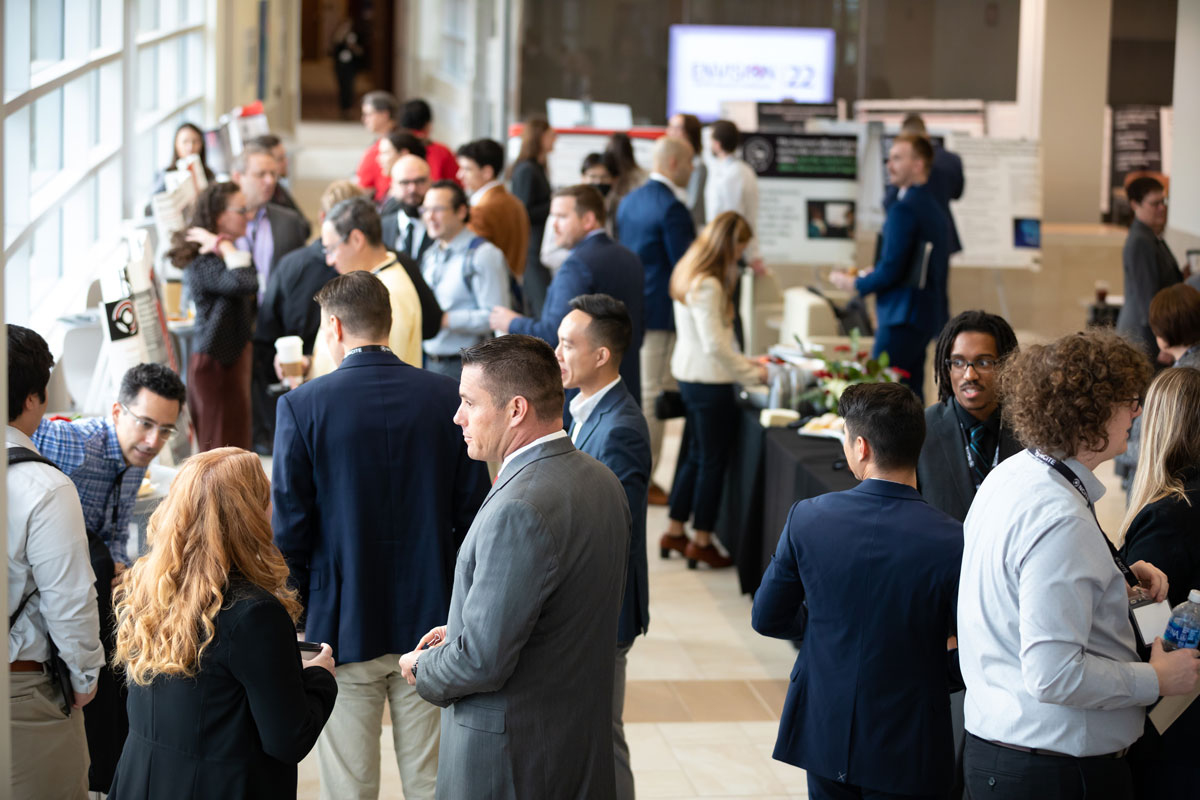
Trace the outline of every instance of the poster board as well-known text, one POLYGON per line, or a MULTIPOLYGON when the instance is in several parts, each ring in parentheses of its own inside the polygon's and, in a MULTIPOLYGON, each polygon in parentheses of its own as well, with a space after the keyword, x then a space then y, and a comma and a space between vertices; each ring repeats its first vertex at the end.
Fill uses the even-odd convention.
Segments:
POLYGON ((786 134, 756 133, 745 136, 742 146, 743 157, 759 177, 759 207, 757 235, 764 259, 769 263, 849 266, 854 264, 859 136, 843 134, 786 134))
POLYGON ((911 113, 920 113, 928 130, 950 132, 975 136, 987 135, 987 123, 986 104, 981 100, 935 100, 918 98, 898 100, 859 100, 854 103, 854 119, 861 122, 879 121, 889 130, 899 130, 904 117, 911 113))
MULTIPOLYGON (((583 159, 591 152, 603 152, 611 135, 618 130, 603 128, 555 128, 557 136, 553 149, 547 157, 547 173, 552 189, 578 184, 581 180, 580 169, 583 159)), ((621 131, 630 137, 633 147, 635 159, 641 168, 649 172, 651 168, 654 141, 666 134, 662 127, 639 127, 621 131)), ((520 137, 523 125, 517 124, 510 127, 506 150, 506 163, 512 163, 520 149, 520 137)))
POLYGON ((1106 109, 1104 188, 1101 205, 1105 221, 1117 224, 1128 224, 1133 217, 1125 192, 1127 181, 1146 175, 1157 178, 1165 184, 1169 171, 1169 129, 1170 109, 1151 105, 1118 105, 1106 109))
POLYGON ((947 147, 962 158, 965 181, 965 190, 962 199, 951 201, 951 208, 964 250, 951 258, 951 266, 1030 269, 1039 270, 1041 261, 1042 178, 1040 146, 1037 141, 969 136, 952 136, 947 139, 947 147))

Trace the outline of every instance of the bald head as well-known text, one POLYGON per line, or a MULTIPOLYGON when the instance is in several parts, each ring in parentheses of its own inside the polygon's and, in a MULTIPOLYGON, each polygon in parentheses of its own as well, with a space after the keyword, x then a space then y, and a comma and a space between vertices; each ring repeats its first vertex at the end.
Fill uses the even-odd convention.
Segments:
POLYGON ((677 186, 685 188, 689 181, 692 170, 692 160, 694 153, 690 144, 685 140, 669 136, 664 136, 655 141, 652 160, 654 171, 665 175, 677 186))
POLYGON ((411 217, 417 216, 416 210, 420 205, 430 185, 430 169, 425 159, 410 153, 400 157, 392 167, 390 175, 392 182, 390 192, 403 206, 406 214, 411 217))

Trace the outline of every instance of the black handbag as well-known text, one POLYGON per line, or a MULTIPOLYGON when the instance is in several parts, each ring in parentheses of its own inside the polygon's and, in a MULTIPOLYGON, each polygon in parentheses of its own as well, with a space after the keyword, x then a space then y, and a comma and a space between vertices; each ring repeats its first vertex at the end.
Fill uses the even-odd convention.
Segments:
POLYGON ((664 390, 654 400, 654 412, 656 419, 666 420, 685 416, 685 408, 680 391, 664 390))

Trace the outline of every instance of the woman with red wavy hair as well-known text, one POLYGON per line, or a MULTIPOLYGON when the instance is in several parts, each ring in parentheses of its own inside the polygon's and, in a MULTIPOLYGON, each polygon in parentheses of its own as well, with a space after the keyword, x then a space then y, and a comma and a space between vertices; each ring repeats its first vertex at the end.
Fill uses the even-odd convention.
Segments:
POLYGON ((330 646, 308 661, 302 663, 294 627, 302 612, 294 591, 287 586, 288 568, 273 542, 268 513, 269 483, 257 455, 235 448, 220 448, 188 458, 171 484, 170 493, 149 521, 149 552, 136 562, 115 594, 117 629, 114 665, 125 672, 129 688, 129 733, 109 798, 194 798, 295 798, 297 789, 297 764, 312 748, 332 709, 337 692, 330 646))

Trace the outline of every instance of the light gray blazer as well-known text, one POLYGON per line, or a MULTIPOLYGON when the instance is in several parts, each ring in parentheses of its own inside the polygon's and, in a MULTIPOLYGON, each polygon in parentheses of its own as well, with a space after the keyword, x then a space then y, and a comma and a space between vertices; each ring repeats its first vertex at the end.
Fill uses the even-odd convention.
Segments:
POLYGON ((622 485, 610 470, 563 438, 536 446, 515 458, 502 472, 479 511, 458 554, 445 645, 421 653, 415 686, 424 699, 443 707, 437 789, 438 798, 612 798, 615 794, 612 716, 615 647, 631 531, 631 515, 622 485))

